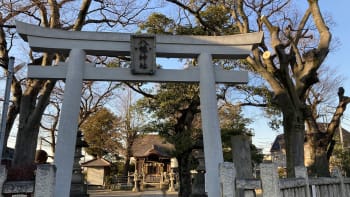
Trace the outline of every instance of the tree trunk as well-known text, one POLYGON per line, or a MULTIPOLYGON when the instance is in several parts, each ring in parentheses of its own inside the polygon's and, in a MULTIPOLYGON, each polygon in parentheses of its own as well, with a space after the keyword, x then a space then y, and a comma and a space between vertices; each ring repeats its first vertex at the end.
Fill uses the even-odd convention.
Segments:
POLYGON ((123 176, 126 176, 124 177, 128 176, 128 172, 130 164, 130 155, 126 155, 125 158, 125 162, 123 172, 123 176))
POLYGON ((179 175, 180 189, 178 195, 180 197, 188 197, 191 195, 192 191, 191 185, 192 185, 191 181, 190 166, 190 161, 189 163, 190 156, 190 152, 185 152, 179 157, 177 157, 177 158, 179 162, 179 175))
POLYGON ((341 86, 338 91, 339 102, 337 107, 329 124, 325 125, 318 125, 313 122, 312 123, 312 119, 308 119, 308 123, 309 127, 307 131, 307 138, 306 145, 309 149, 310 155, 309 167, 312 175, 321 176, 326 176, 324 177, 330 176, 329 167, 329 159, 332 154, 334 146, 334 142, 333 137, 336 131, 340 126, 340 120, 342 116, 346 109, 348 103, 350 103, 350 97, 344 95, 345 90, 341 86))
POLYGON ((324 177, 328 177, 330 176, 329 167, 329 161, 327 157, 327 145, 326 147, 321 145, 321 146, 316 143, 313 143, 311 147, 312 149, 310 150, 312 155, 311 156, 311 157, 313 160, 312 164, 309 167, 311 174, 312 175, 324 177))
POLYGON ((29 80, 28 83, 30 87, 26 91, 22 97, 20 110, 19 127, 16 140, 15 150, 14 157, 12 163, 13 167, 17 167, 30 165, 34 162, 38 136, 41 118, 45 109, 49 102, 50 94, 52 90, 55 85, 54 81, 47 80, 45 81, 33 80, 29 80))
POLYGON ((325 125, 319 125, 311 119, 307 119, 307 123, 308 127, 306 130, 306 132, 305 151, 307 151, 309 157, 306 157, 306 167, 307 165, 309 171, 309 175, 314 176, 320 176, 325 177, 330 176, 329 169, 329 162, 327 158, 327 150, 329 146, 325 129, 325 125), (322 129, 323 127, 323 131, 321 131, 322 129))
POLYGON ((304 137, 305 131, 304 120, 302 114, 303 113, 299 111, 299 112, 294 109, 294 110, 283 111, 283 118, 284 134, 285 144, 287 163, 287 176, 290 177, 294 177, 295 175, 294 167, 297 166, 304 166, 304 137))
POLYGON ((18 130, 14 157, 12 162, 12 166, 15 167, 19 167, 32 165, 34 162, 36 149, 37 145, 37 141, 39 130, 39 125, 34 126, 33 124, 33 127, 28 127, 18 130))

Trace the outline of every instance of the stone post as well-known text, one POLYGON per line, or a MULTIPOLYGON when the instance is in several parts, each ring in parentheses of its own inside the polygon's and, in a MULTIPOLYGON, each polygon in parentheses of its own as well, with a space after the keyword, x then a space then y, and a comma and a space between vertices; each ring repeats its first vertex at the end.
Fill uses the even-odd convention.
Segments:
MULTIPOLYGON (((233 162, 236 168, 240 170, 237 171, 237 178, 244 179, 248 179, 253 178, 253 172, 251 156, 250 143, 251 145, 251 137, 246 135, 236 135, 231 137, 231 141, 232 153, 233 162)), ((238 197, 239 196, 244 196, 244 189, 237 189, 236 192, 238 197)))
POLYGON ((209 197, 219 197, 220 193, 219 164, 223 162, 222 146, 217 105, 216 86, 215 72, 211 54, 205 53, 204 52, 199 55, 198 60, 199 67, 200 71, 200 102, 202 122, 203 137, 205 164, 206 171, 205 180, 205 184, 207 191, 209 197))
POLYGON ((54 165, 46 164, 42 164, 37 166, 35 181, 35 188, 34 197, 53 197, 54 195, 55 178, 56 172, 56 168, 54 165))
POLYGON ((306 197, 310 197, 311 193, 310 192, 310 188, 308 176, 307 172, 307 168, 304 166, 296 166, 295 169, 295 177, 297 178, 301 178, 305 179, 306 184, 305 189, 306 197))
POLYGON ((236 170, 234 164, 230 162, 224 162, 220 164, 220 182, 222 194, 222 197, 235 197, 236 195, 235 181, 237 173, 236 174, 236 170))
POLYGON ((236 168, 240 170, 237 171, 237 178, 253 178, 252 167, 251 153, 250 146, 250 136, 242 135, 236 135, 231 137, 231 141, 232 153, 233 162, 236 168))
MULTIPOLYGON (((7 170, 5 165, 0 165, 0 191, 4 191, 3 190, 3 186, 7 178, 7 170)), ((0 197, 4 196, 2 194, 2 192, 0 192, 0 197)))
POLYGON ((274 163, 264 163, 260 164, 261 173, 261 177, 263 194, 264 197, 280 197, 281 195, 280 189, 279 186, 279 179, 277 171, 277 165, 274 163))

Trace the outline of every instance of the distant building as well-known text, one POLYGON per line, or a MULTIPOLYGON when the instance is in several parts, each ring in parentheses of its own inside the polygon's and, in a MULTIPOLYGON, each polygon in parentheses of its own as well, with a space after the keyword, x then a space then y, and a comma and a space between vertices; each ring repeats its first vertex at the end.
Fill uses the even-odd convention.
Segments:
MULTIPOLYGON (((272 145, 270 150, 271 156, 271 161, 278 164, 278 167, 282 168, 286 168, 286 154, 285 145, 284 134, 277 135, 272 145)), ((334 139, 340 139, 340 133, 342 134, 343 144, 345 148, 349 148, 350 146, 350 132, 343 128, 340 131, 339 127, 335 132, 334 139)), ((305 143, 304 148, 305 166, 309 166, 310 162, 311 156, 309 151, 306 151, 310 148, 305 143)), ((319 124, 320 128, 321 129, 325 130, 327 125, 325 124, 319 124)))
POLYGON ((162 137, 158 135, 142 135, 137 138, 134 142, 132 148, 132 156, 135 160, 135 170, 134 174, 136 174, 143 179, 141 179, 141 185, 145 186, 148 185, 160 185, 167 182, 168 175, 171 171, 171 152, 175 150, 174 145, 168 142, 162 137))
POLYGON ((103 186, 105 186, 106 182, 106 177, 109 176, 110 172, 110 168, 111 164, 110 162, 102 158, 98 158, 82 163, 81 166, 84 167, 87 175, 87 176, 86 180, 88 185, 103 186))
POLYGON ((281 134, 277 136, 276 137, 271 147, 270 151, 271 155, 270 158, 272 162, 277 164, 279 168, 286 168, 286 158, 285 143, 284 136, 285 135, 281 134))

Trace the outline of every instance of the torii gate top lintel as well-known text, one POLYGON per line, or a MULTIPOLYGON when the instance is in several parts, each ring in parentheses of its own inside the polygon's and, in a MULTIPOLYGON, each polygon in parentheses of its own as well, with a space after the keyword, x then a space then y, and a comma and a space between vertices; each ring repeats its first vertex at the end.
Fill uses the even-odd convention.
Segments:
MULTIPOLYGON (((85 50, 86 54, 91 55, 101 55, 114 57, 121 55, 130 55, 130 37, 135 34, 124 33, 104 32, 70 31, 55 29, 45 28, 16 21, 16 27, 18 32, 22 38, 30 43, 32 50, 43 52, 58 52, 68 54, 71 49, 78 48, 85 50)), ((263 32, 254 32, 256 33, 241 34, 222 36, 190 36, 172 35, 155 35, 156 39, 156 57, 195 58, 201 53, 205 52, 212 55, 212 58, 238 59, 243 58, 250 54, 253 44, 260 43, 263 37, 263 32)))

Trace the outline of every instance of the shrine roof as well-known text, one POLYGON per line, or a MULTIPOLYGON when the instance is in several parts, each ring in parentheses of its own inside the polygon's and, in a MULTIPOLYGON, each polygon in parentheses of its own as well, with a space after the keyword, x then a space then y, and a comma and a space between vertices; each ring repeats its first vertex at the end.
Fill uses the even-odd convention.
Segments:
POLYGON ((133 144, 132 149, 132 156, 137 157, 146 157, 152 154, 154 154, 165 157, 171 157, 171 152, 175 150, 174 145, 168 142, 162 137, 158 135, 143 135, 139 137, 138 137, 133 144))

